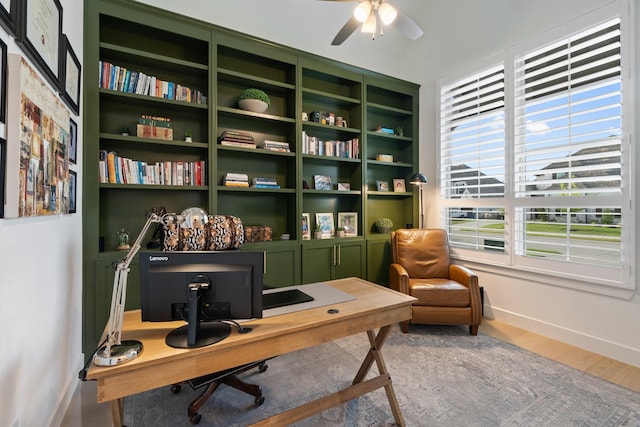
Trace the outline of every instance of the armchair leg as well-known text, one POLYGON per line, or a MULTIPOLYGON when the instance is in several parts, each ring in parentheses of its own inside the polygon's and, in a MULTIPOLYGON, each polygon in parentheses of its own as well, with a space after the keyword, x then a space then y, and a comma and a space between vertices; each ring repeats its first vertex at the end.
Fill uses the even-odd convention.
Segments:
POLYGON ((404 333, 408 333, 409 329, 409 321, 402 321, 404 322, 400 322, 401 331, 404 333))
POLYGON ((469 325, 469 330, 471 335, 476 336, 478 332, 478 325, 469 325))

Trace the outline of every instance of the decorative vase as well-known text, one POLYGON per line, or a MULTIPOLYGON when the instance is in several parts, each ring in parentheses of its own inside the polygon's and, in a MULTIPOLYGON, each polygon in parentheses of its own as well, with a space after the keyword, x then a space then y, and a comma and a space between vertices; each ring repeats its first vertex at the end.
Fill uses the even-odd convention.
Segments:
POLYGON ((337 231, 337 236, 338 238, 342 238, 345 237, 345 232, 344 230, 341 230, 337 231))
POLYGON ((262 100, 254 99, 243 99, 238 101, 238 104, 241 109, 254 112, 261 113, 267 110, 268 104, 262 100))
POLYGON ((185 142, 192 142, 192 137, 185 137, 185 142))
POLYGON ((322 237, 322 233, 321 231, 318 231, 314 232, 314 235, 315 239, 321 239, 322 237))

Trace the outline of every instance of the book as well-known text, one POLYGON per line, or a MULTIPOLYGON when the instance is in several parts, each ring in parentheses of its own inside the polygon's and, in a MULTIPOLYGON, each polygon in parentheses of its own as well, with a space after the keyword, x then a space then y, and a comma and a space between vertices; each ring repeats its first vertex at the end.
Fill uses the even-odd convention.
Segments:
POLYGON ((244 187, 249 187, 249 183, 246 181, 240 181, 224 180, 223 183, 224 186, 244 187))
POLYGON ((255 149, 256 148, 256 144, 255 143, 241 142, 235 141, 221 140, 219 145, 228 146, 238 147, 245 148, 251 148, 255 149))
POLYGON ((265 188, 276 189, 280 189, 280 185, 276 184, 252 184, 251 187, 254 188, 265 188))

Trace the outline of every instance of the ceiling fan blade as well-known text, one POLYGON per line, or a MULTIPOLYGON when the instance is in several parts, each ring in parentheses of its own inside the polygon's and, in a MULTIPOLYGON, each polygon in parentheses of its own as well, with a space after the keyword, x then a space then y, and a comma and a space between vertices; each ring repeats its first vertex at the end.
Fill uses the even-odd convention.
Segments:
POLYGON ((397 11, 397 17, 391 25, 409 38, 415 40, 422 36, 423 32, 421 28, 410 18, 406 15, 399 11, 397 11))
POLYGON ((341 44, 357 29, 360 24, 355 18, 356 17, 351 17, 345 24, 337 34, 333 40, 331 44, 335 46, 341 44))

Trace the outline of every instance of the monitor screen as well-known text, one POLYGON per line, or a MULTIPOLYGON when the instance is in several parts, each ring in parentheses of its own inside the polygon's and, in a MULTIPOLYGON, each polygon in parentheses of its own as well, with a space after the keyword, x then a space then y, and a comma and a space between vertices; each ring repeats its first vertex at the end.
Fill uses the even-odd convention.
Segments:
POLYGON ((167 337, 167 344, 173 347, 198 347, 211 344, 225 338, 230 334, 230 324, 219 321, 239 319, 262 318, 262 304, 263 252, 233 251, 154 252, 140 251, 140 288, 142 321, 167 321, 184 320, 188 324, 171 332, 167 337))

